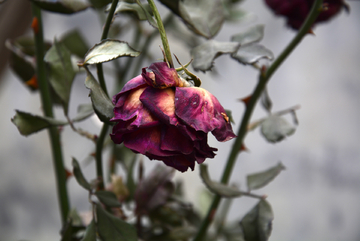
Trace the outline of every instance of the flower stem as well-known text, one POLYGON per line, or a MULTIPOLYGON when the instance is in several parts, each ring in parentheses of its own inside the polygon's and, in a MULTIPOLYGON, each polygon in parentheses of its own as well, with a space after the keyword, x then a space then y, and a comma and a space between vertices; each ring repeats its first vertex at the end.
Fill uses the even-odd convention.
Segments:
POLYGON ((109 126, 108 124, 104 123, 101 130, 100 134, 97 140, 96 147, 96 155, 95 153, 96 161, 96 170, 98 182, 98 186, 100 190, 104 189, 104 179, 102 161, 102 152, 104 141, 106 137, 108 132, 109 126))
MULTIPOLYGON (((237 157, 239 153, 244 139, 247 133, 247 127, 256 104, 261 94, 265 88, 267 83, 272 75, 290 54, 301 41, 306 34, 308 33, 317 17, 322 10, 322 0, 316 0, 313 5, 311 10, 301 28, 297 34, 294 38, 279 56, 267 70, 263 69, 260 74, 258 83, 253 93, 249 102, 246 107, 238 133, 229 156, 221 179, 221 183, 227 184, 230 178, 237 157)), ((208 211, 207 215, 203 221, 194 241, 199 241, 204 240, 207 230, 213 219, 215 213, 221 200, 221 196, 216 195, 208 211)))
MULTIPOLYGON (((45 52, 44 47, 43 31, 41 11, 33 2, 32 4, 32 11, 34 19, 33 25, 35 41, 36 61, 36 72, 44 115, 47 117, 54 117, 52 107, 52 100, 50 94, 49 88, 48 81, 46 77, 46 70, 44 61, 43 61, 45 52)), ((58 130, 55 126, 49 127, 49 135, 51 144, 54 166, 60 211, 63 226, 67 222, 67 217, 70 208, 66 183, 66 176, 59 134, 58 130)))
POLYGON ((167 37, 164 26, 161 19, 160 15, 155 4, 153 0, 148 0, 148 2, 152 10, 156 20, 158 27, 160 35, 162 42, 164 48, 165 56, 170 66, 168 67, 173 68, 174 68, 174 66, 170 49, 167 37))
MULTIPOLYGON (((106 20, 101 37, 101 40, 103 40, 107 38, 109 31, 113 18, 114 14, 118 1, 119 0, 113 0, 107 17, 106 20)), ((96 65, 97 67, 97 73, 99 81, 99 83, 104 92, 108 95, 108 93, 104 77, 103 68, 101 63, 96 65)))
MULTIPOLYGON (((131 77, 133 77, 137 75, 138 74, 144 59, 147 56, 149 49, 150 44, 154 38, 155 37, 157 36, 157 30, 154 30, 149 36, 148 35, 141 51, 141 55, 136 58, 136 62, 137 61, 135 66, 133 69, 134 72, 133 72, 131 77)), ((174 15, 170 14, 164 19, 163 25, 164 23, 164 26, 168 25, 172 20, 173 16, 174 15)))
MULTIPOLYGON (((104 189, 104 177, 102 163, 102 152, 105 138, 107 134, 109 128, 108 124, 104 123, 100 133, 100 135, 96 143, 96 168, 97 178, 99 182, 99 189, 104 189)), ((108 14, 104 28, 102 33, 101 40, 103 40, 107 38, 116 7, 118 2, 118 0, 113 0, 112 3, 110 10, 108 14)), ((106 94, 108 96, 109 96, 107 90, 103 71, 102 64, 97 64, 98 77, 100 85, 103 90, 106 94)))

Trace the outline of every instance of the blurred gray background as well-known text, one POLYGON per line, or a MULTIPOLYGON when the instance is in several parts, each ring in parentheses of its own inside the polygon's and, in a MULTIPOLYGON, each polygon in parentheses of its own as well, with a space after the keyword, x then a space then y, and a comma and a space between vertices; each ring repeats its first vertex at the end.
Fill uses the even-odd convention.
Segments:
MULTIPOLYGON (((245 178, 247 174, 263 170, 281 161, 287 169, 266 187, 254 192, 258 194, 267 194, 275 215, 271 240, 282 241, 330 241, 334 240, 349 241, 360 240, 360 80, 360 1, 348 1, 351 11, 349 15, 343 12, 330 22, 318 25, 314 30, 315 36, 308 35, 270 80, 268 90, 273 102, 273 110, 277 111, 299 104, 302 108, 297 112, 300 123, 294 135, 277 144, 268 144, 257 129, 247 135, 245 143, 249 150, 240 154, 230 181, 246 188, 245 178)), ((59 240, 60 219, 58 210, 54 176, 47 132, 42 132, 26 137, 21 136, 10 120, 16 109, 41 114, 41 106, 38 94, 30 94, 9 68, 1 75, 0 90, 0 240, 59 240)), ((231 109, 236 123, 233 128, 237 131, 244 107, 237 99, 249 95, 257 82, 258 73, 252 68, 241 65, 225 55, 215 60, 216 75, 199 73, 204 87, 214 94, 226 109, 231 109)), ((217 40, 228 41, 231 36, 254 24, 265 24, 265 37, 261 43, 278 55, 296 33, 285 26, 284 19, 275 17, 261 1, 244 1, 242 8, 256 14, 245 25, 227 24, 217 36, 217 40)), ((91 9, 71 16, 44 13, 45 39, 52 40, 75 27, 79 28, 91 46, 98 42, 101 34, 101 26, 97 14, 91 9)), ((71 156, 83 162, 95 147, 91 142, 65 128, 62 139, 66 167, 71 168, 71 156)), ((204 205, 199 198, 199 193, 204 187, 199 179, 197 166, 194 172, 177 173, 176 178, 184 181, 188 199, 201 209, 204 205)), ((216 158, 207 160, 212 179, 219 179, 232 142, 218 143, 210 137, 210 145, 219 148, 216 158)), ((74 81, 70 105, 70 115, 75 115, 77 104, 89 103, 88 92, 83 85, 85 75, 80 73, 74 81)), ((87 195, 72 178, 68 183, 72 205, 79 211, 89 211, 87 195)), ((244 197, 234 200, 228 220, 238 220, 255 204, 255 200, 244 197)), ((170 36, 171 49, 184 63, 190 59, 189 50, 175 38, 170 36)), ((97 121, 93 118, 81 124, 82 128, 94 133, 100 132, 97 121)), ((152 44, 153 62, 161 58, 160 39, 155 39, 152 44)), ((85 175, 91 180, 95 175, 94 165, 84 166, 85 175)), ((252 116, 254 120, 265 116, 266 112, 259 105, 252 116)), ((146 170, 150 170, 157 162, 146 161, 146 170)), ((55 114, 62 119, 62 111, 58 109, 55 114)), ((111 90, 112 78, 106 77, 111 90)), ((0 24, 12 24, 2 18, 0 24)), ((168 11, 159 5, 162 14, 168 11)), ((27 1, 15 0, 22 3, 27 1)))

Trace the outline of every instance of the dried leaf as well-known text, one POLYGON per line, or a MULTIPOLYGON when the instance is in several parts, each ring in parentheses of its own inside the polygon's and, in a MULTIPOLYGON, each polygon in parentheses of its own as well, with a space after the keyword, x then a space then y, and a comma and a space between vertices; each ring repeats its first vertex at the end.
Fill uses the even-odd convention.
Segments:
POLYGON ((118 58, 121 57, 127 56, 132 57, 137 57, 140 53, 132 48, 125 42, 117 40, 109 39, 105 39, 93 47, 86 53, 83 65, 93 64, 97 64, 110 61, 118 58))
POLYGON ((261 188, 265 186, 269 183, 283 170, 285 170, 285 167, 281 162, 277 164, 277 165, 262 172, 251 174, 247 176, 247 181, 248 191, 261 188))
POLYGON ((59 42, 64 44, 65 47, 73 54, 82 59, 87 52, 89 48, 85 40, 81 34, 80 31, 75 29, 66 33, 64 36, 62 36, 60 41, 59 42))
POLYGON ((110 119, 114 116, 113 109, 114 107, 111 100, 110 99, 104 92, 98 83, 90 72, 86 69, 87 73, 87 77, 85 81, 85 84, 86 88, 90 89, 90 95, 94 111, 102 122, 109 122, 110 119))
POLYGON ((83 238, 81 241, 97 241, 96 233, 96 229, 94 220, 93 219, 87 227, 83 238))
POLYGON ((11 120, 17 127, 19 131, 22 135, 27 136, 34 133, 49 127, 52 126, 59 126, 68 124, 68 122, 66 121, 57 120, 52 118, 35 115, 25 112, 17 110, 16 109, 16 114, 11 120))
POLYGON ((204 43, 198 46, 191 50, 191 56, 192 54, 194 60, 192 64, 194 69, 197 70, 206 71, 211 69, 212 68, 214 59, 218 57, 223 54, 230 54, 235 52, 239 49, 240 45, 239 43, 231 42, 220 42, 213 40, 209 40, 204 43))
POLYGON ((102 190, 100 190, 95 192, 95 196, 98 198, 101 203, 109 207, 121 207, 121 203, 118 200, 114 192, 102 190))
POLYGON ((71 121, 74 122, 78 122, 84 120, 88 118, 92 115, 94 114, 94 110, 91 104, 83 104, 78 106, 78 111, 77 116, 71 121))
MULTIPOLYGON (((141 20, 147 20, 147 16, 146 13, 141 6, 136 3, 119 2, 115 10, 115 14, 118 14, 124 12, 128 12, 136 14, 140 21, 141 20)), ((148 4, 144 4, 142 5, 149 14, 151 11, 151 9, 149 5, 148 4)), ((106 10, 107 11, 111 10, 110 9, 110 4, 106 10)))
POLYGON ((232 36, 231 39, 231 41, 239 42, 242 46, 248 44, 256 42, 258 42, 263 38, 264 32, 264 25, 257 25, 253 26, 246 31, 232 36))
POLYGON ((224 197, 231 198, 238 197, 242 195, 242 192, 235 187, 228 186, 221 183, 214 182, 210 179, 207 168, 207 165, 203 164, 201 164, 200 167, 200 175, 203 181, 209 190, 214 193, 220 195, 224 197))
POLYGON ((84 0, 30 0, 33 2, 41 8, 41 9, 53 12, 66 14, 70 14, 85 10, 89 7, 89 4, 84 0))
POLYGON ((272 52, 263 46, 259 44, 255 43, 251 43, 240 47, 237 52, 231 55, 234 59, 238 60, 240 63, 245 64, 252 64, 263 58, 268 58, 266 59, 272 60, 274 57, 272 52))
POLYGON ((267 110, 268 113, 271 113, 272 103, 272 102, 268 93, 267 88, 265 88, 260 98, 262 106, 263 106, 265 110, 267 110))
POLYGON ((79 184, 81 186, 87 190, 91 191, 90 190, 92 189, 90 184, 89 183, 85 178, 80 168, 80 166, 78 162, 74 157, 72 160, 73 171, 73 175, 74 173, 75 178, 79 184))
POLYGON ((49 80, 51 85, 56 93, 60 98, 66 115, 68 111, 68 106, 70 97, 71 87, 76 73, 75 73, 71 59, 71 54, 64 44, 59 43, 55 40, 53 45, 47 52, 44 58, 45 62, 49 64, 49 80))
POLYGON ((96 216, 97 218, 96 223, 98 234, 101 240, 104 241, 136 241, 138 240, 135 228, 130 224, 113 215, 109 213, 105 210, 97 203, 95 207, 96 211, 96 216))
POLYGON ((296 128, 288 123, 284 118, 277 115, 271 115, 265 119, 261 124, 261 131, 262 135, 266 138, 266 140, 273 143, 278 142, 282 140, 287 136, 291 135, 295 132, 296 128))
POLYGON ((274 218, 271 206, 265 199, 261 199, 258 203, 253 209, 249 211, 241 221, 240 224, 243 229, 244 236, 246 241, 267 241, 271 233, 272 229, 272 221, 274 218))

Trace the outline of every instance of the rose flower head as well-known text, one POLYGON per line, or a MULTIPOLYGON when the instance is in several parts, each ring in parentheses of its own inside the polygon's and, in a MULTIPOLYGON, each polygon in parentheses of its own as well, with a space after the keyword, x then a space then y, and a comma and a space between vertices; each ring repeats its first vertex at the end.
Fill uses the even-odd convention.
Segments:
POLYGON ((227 141, 235 137, 229 119, 224 109, 216 98, 203 88, 195 87, 179 76, 174 68, 169 68, 166 62, 152 63, 148 68, 142 68, 142 74, 128 81, 120 92, 113 97, 114 109, 114 117, 110 120, 116 123, 111 134, 111 139, 117 144, 122 143, 134 152, 143 154, 152 159, 161 160, 167 165, 183 172, 189 168, 194 169, 195 161, 200 164, 207 158, 213 158, 217 149, 210 147, 207 143, 207 133, 210 132, 221 142, 227 141))
MULTIPOLYGON (((315 0, 265 0, 266 4, 273 10, 276 15, 284 16, 287 20, 287 25, 296 30, 300 29, 302 25, 310 11, 315 0)), ((342 8, 344 8, 349 11, 348 5, 342 0, 323 0, 323 11, 319 15, 315 21, 315 23, 327 21, 334 16, 339 13, 342 8)))

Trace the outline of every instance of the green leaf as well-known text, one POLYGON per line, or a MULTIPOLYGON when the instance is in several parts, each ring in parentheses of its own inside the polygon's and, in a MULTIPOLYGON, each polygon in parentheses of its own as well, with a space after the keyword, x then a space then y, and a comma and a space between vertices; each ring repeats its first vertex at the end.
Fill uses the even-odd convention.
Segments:
POLYGON ((220 42, 213 40, 209 40, 204 43, 198 46, 191 50, 191 54, 193 58, 194 59, 192 64, 194 69, 197 70, 206 71, 211 69, 212 68, 214 59, 218 57, 223 54, 230 54, 235 52, 239 49, 240 45, 239 43, 233 42, 220 42))
POLYGON ((64 44, 58 43, 55 39, 54 45, 49 49, 44 58, 45 62, 49 63, 49 80, 51 85, 56 93, 60 98, 66 115, 68 112, 68 108, 70 96, 71 88, 75 75, 75 71, 74 71, 71 59, 71 54, 64 44))
POLYGON ((274 57, 273 53, 268 49, 261 45, 256 43, 252 43, 240 47, 237 52, 232 54, 231 57, 243 64, 252 64, 260 60, 261 59, 266 58, 270 60, 272 60, 274 57))
POLYGON ((206 164, 201 164, 200 167, 200 175, 204 183, 209 190, 214 193, 218 195, 220 195, 224 197, 231 198, 238 197, 242 195, 242 192, 236 188, 212 181, 209 176, 207 166, 206 164))
POLYGON ((53 12, 67 14, 72 14, 86 9, 90 6, 89 5, 86 1, 82 0, 30 0, 33 2, 41 8, 41 9, 53 12))
POLYGON ((17 110, 16 109, 16 114, 11 120, 17 127, 19 131, 22 135, 27 136, 34 133, 49 127, 52 126, 59 126, 68 124, 68 122, 66 121, 57 120, 52 118, 35 115, 25 112, 17 110))
POLYGON ((87 52, 89 48, 85 40, 79 31, 80 30, 73 30, 68 32, 61 38, 60 43, 63 43, 66 48, 73 54, 74 54, 80 58, 83 58, 87 52))
POLYGON ((206 0, 186 0, 182 1, 178 1, 178 7, 179 15, 185 22, 190 29, 195 33, 205 37, 209 39, 213 37, 217 34, 221 27, 225 19, 224 11, 221 0, 214 0, 210 1, 206 0))
POLYGON ((114 106, 113 106, 112 102, 109 98, 104 92, 98 83, 88 69, 86 69, 87 73, 87 77, 85 81, 85 84, 86 88, 90 89, 90 93, 89 95, 91 99, 94 111, 102 122, 109 122, 110 119, 114 116, 113 111, 114 106))
MULTIPOLYGON (((115 14, 124 13, 135 13, 139 20, 147 20, 147 16, 146 11, 149 15, 150 14, 151 10, 150 6, 147 4, 143 4, 143 9, 139 4, 135 3, 119 2, 115 10, 115 14), (145 12, 144 10, 145 8, 145 12)), ((109 5, 108 8, 105 10, 108 11, 110 10, 110 6, 109 5)))
POLYGON ((86 53, 83 65, 93 64, 97 64, 110 61, 118 58, 121 57, 127 56, 132 57, 137 57, 140 53, 141 52, 135 50, 128 45, 128 43, 122 41, 110 39, 105 39, 100 42, 93 47, 86 53))
POLYGON ((102 241, 136 241, 138 240, 135 228, 128 223, 120 219, 104 210, 98 203, 95 207, 96 209, 96 215, 97 219, 96 224, 99 236, 102 241))
POLYGON ((268 202, 262 199, 254 208, 247 213, 240 223, 243 229, 244 235, 246 241, 267 241, 271 233, 272 229, 272 221, 274 218, 271 206, 268 202))
POLYGON ((94 220, 94 218, 87 227, 83 239, 80 240, 83 241, 97 241, 96 232, 96 228, 94 220))
POLYGON ((242 45, 250 44, 251 43, 258 42, 263 38, 264 32, 264 25, 257 25, 253 26, 246 31, 232 36, 231 39, 231 41, 239 42, 242 45))
POLYGON ((266 140, 272 143, 278 142, 282 140, 287 136, 291 135, 295 132, 296 128, 289 123, 286 119, 277 115, 270 115, 268 118, 261 123, 261 131, 262 135, 266 138, 266 140))
POLYGON ((84 120, 88 118, 92 115, 94 114, 94 110, 92 106, 92 104, 83 104, 78 106, 78 111, 77 116, 73 119, 71 120, 74 122, 78 122, 84 120))
POLYGON ((121 207, 121 203, 118 200, 116 196, 113 192, 100 190, 95 192, 96 197, 98 198, 100 202, 109 207, 121 207))
POLYGON ((87 190, 91 191, 90 190, 92 189, 90 184, 89 183, 85 178, 80 168, 80 166, 78 162, 75 158, 72 158, 73 173, 75 177, 75 178, 79 184, 81 186, 87 190))
POLYGON ((251 174, 247 176, 247 181, 248 191, 261 188, 265 186, 269 183, 283 170, 285 170, 285 167, 281 162, 277 164, 277 165, 262 172, 251 174))

